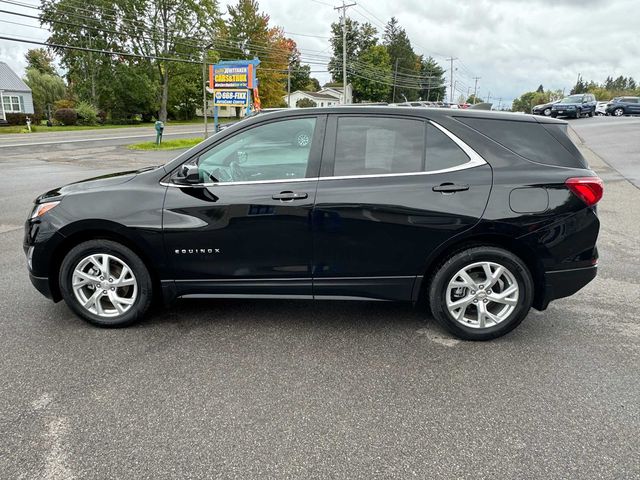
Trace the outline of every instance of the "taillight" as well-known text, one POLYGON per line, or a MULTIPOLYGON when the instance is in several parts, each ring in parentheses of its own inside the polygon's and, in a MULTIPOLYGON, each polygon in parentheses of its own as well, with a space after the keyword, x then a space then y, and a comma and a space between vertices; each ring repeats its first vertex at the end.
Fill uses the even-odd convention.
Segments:
POLYGON ((578 177, 570 178, 565 182, 566 186, 588 206, 592 206, 598 203, 601 199, 603 195, 603 191, 604 187, 603 182, 599 177, 596 176, 592 177, 578 177))

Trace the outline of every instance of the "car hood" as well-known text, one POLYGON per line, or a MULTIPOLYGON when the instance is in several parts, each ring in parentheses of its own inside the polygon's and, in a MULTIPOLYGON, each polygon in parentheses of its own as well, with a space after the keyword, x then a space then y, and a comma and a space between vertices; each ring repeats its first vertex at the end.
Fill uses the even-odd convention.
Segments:
POLYGON ((113 173, 87 179, 62 186, 51 190, 41 195, 36 199, 36 203, 39 203, 57 198, 66 195, 85 191, 98 188, 102 188, 122 184, 131 180, 140 173, 156 168, 158 167, 147 167, 142 169, 127 171, 113 173))

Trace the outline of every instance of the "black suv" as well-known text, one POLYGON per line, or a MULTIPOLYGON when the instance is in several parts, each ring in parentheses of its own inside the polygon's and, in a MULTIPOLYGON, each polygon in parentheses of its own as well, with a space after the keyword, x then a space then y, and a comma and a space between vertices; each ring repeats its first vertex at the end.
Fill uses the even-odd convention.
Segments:
POLYGON ((567 123, 540 117, 480 111, 416 108, 368 107, 339 107, 274 112, 241 121, 162 166, 101 177, 55 189, 39 197, 27 223, 24 244, 31 280, 38 290, 55 301, 64 299, 72 310, 87 321, 102 326, 127 325, 142 318, 154 298, 168 302, 177 297, 292 298, 406 301, 429 306, 435 319, 461 338, 483 340, 500 336, 516 327, 533 307, 543 311, 551 300, 573 294, 596 276, 598 221, 595 206, 602 194, 602 183, 567 135, 567 123))
POLYGON ((606 107, 606 114, 616 116, 631 115, 640 115, 640 97, 616 97, 609 102, 606 107))
POLYGON ((551 107, 551 117, 555 118, 561 116, 579 118, 585 114, 591 117, 594 117, 597 104, 596 97, 592 94, 575 94, 564 98, 551 107))

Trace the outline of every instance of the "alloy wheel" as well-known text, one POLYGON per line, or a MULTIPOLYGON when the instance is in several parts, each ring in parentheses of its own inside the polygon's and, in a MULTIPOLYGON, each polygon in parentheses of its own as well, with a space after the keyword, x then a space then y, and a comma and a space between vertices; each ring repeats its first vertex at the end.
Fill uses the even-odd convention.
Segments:
POLYGON ((624 114, 624 110, 622 108, 618 108, 614 110, 614 116, 622 116, 624 114))
POLYGON ((482 329, 492 327, 506 321, 517 307, 520 295, 519 285, 513 273, 504 266, 495 262, 483 261, 473 263, 459 270, 449 281, 446 291, 446 305, 449 312, 456 322, 467 327, 482 329))
POLYGON ((100 317, 117 317, 127 312, 134 304, 138 296, 138 284, 132 269, 121 259, 111 254, 92 254, 82 259, 76 266, 72 274, 72 288, 75 296, 81 306, 89 312, 100 317))

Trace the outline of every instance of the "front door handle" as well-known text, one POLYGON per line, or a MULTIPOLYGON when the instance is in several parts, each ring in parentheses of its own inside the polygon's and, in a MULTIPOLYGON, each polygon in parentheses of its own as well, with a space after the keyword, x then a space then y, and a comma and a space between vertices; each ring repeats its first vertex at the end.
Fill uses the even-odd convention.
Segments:
POLYGON ((444 183, 438 186, 435 186, 431 189, 435 192, 440 192, 444 194, 450 193, 454 193, 460 191, 464 191, 469 190, 469 185, 456 184, 450 183, 444 183))
POLYGON ((277 194, 272 195, 272 199, 276 200, 287 201, 297 200, 301 199, 305 199, 308 197, 308 193, 302 192, 284 191, 277 194))

